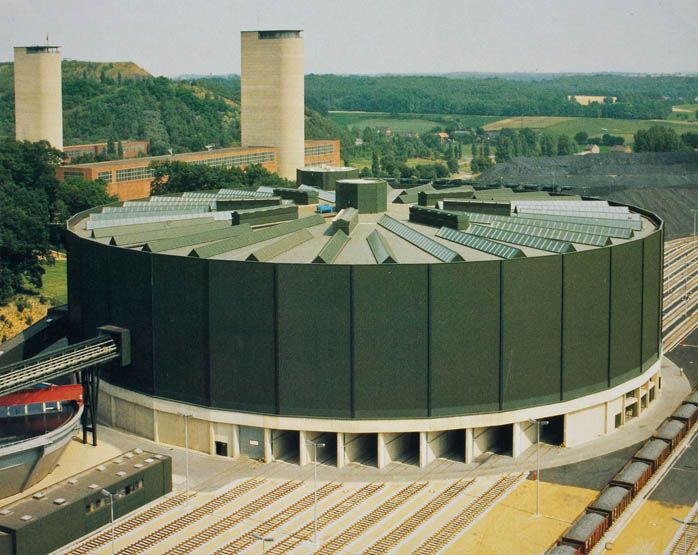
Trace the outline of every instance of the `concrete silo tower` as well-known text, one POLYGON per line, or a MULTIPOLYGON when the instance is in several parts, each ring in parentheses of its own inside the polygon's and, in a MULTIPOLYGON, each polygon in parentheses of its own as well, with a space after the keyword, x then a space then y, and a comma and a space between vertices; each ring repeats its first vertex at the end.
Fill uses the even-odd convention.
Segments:
POLYGON ((273 31, 250 31, 241 33, 241 146, 271 146, 279 148, 278 173, 285 178, 295 180, 297 168, 304 167, 304 64, 303 41, 300 30, 277 30, 273 31))
POLYGON ((29 47, 14 47, 14 71, 16 140, 38 141, 46 139, 54 148, 63 149, 62 95, 61 60, 58 46, 27 46, 29 47))

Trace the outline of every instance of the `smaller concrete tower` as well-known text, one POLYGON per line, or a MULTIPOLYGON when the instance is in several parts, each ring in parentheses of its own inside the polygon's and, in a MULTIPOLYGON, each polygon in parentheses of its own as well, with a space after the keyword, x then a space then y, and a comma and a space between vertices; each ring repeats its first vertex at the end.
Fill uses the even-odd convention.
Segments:
POLYGON ((63 149, 62 94, 61 59, 58 46, 28 46, 14 48, 15 123, 15 136, 18 141, 24 140, 31 141, 47 140, 54 148, 63 149))
POLYGON ((295 180, 297 169, 304 166, 304 84, 303 41, 300 30, 276 30, 241 32, 241 146, 273 146, 279 148, 278 174, 288 179, 295 180))

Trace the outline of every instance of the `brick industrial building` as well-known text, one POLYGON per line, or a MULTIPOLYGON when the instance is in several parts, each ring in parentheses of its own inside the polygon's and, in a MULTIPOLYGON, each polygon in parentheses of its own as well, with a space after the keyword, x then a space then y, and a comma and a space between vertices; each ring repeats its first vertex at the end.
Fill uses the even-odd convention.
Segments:
MULTIPOLYGON (((149 166, 153 162, 161 162, 173 160, 182 162, 224 167, 238 166, 243 168, 253 164, 258 164, 272 172, 277 172, 278 168, 279 150, 274 147, 234 147, 225 149, 158 156, 60 166, 57 170, 57 177, 61 181, 70 176, 77 176, 89 179, 103 179, 108 185, 108 193, 116 195, 122 200, 126 200, 146 197, 150 195, 150 185, 153 175, 153 169, 149 166)), ((314 140, 305 142, 305 165, 325 164, 336 166, 340 164, 340 147, 339 140, 314 140)))

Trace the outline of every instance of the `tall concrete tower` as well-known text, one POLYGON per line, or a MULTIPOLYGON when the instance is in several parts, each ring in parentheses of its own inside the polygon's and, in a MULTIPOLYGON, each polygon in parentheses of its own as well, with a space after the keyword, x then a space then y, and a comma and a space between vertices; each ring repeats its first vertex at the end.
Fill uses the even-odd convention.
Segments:
POLYGON ((296 169, 304 166, 304 65, 303 40, 300 30, 277 30, 273 31, 250 31, 241 33, 241 146, 273 146, 279 148, 278 173, 285 178, 295 180, 296 169))
POLYGON ((46 139, 54 148, 63 149, 62 95, 61 60, 58 46, 27 46, 29 47, 14 47, 14 72, 16 140, 38 141, 46 139))

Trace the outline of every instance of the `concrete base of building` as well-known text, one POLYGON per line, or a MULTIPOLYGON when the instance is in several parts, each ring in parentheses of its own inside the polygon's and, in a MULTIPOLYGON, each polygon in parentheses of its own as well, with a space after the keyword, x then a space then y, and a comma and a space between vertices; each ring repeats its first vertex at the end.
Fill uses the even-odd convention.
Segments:
POLYGON ((267 462, 282 460, 303 466, 317 460, 341 468, 350 463, 361 463, 381 469, 397 459, 423 468, 440 457, 470 463, 489 453, 507 454, 515 459, 537 442, 537 426, 534 420, 544 420, 549 423, 541 428, 541 440, 566 447, 576 447, 611 433, 622 427, 630 420, 641 416, 658 397, 662 387, 660 359, 641 375, 613 388, 565 402, 510 411, 443 418, 388 420, 343 420, 288 417, 242 413, 192 405, 156 398, 124 389, 102 381, 99 411, 100 421, 158 442, 183 447, 214 455, 251 458, 267 462))

